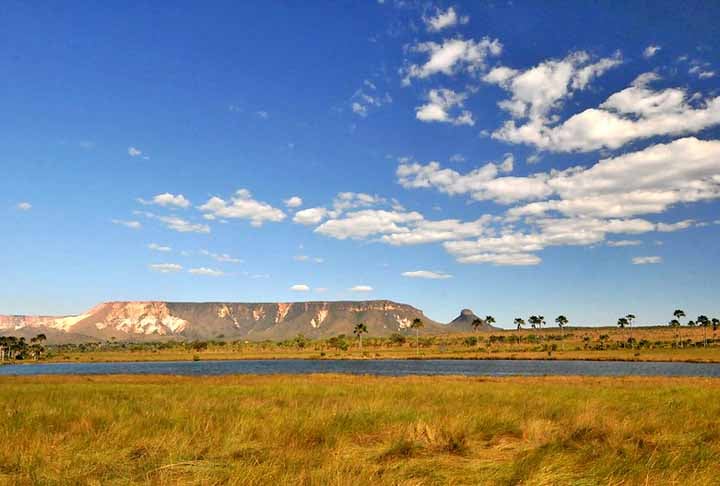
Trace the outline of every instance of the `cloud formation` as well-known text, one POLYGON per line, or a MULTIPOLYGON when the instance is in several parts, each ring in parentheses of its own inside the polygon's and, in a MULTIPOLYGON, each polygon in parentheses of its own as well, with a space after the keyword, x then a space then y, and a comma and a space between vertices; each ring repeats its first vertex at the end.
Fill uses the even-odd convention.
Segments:
POLYGON ((286 218, 286 214, 282 210, 273 207, 267 203, 258 201, 252 198, 252 194, 246 189, 240 189, 232 196, 227 200, 221 198, 216 196, 211 197, 207 202, 198 208, 208 215, 219 218, 236 219, 242 219, 249 220, 251 225, 255 227, 260 227, 266 222, 278 222, 282 221, 286 218))

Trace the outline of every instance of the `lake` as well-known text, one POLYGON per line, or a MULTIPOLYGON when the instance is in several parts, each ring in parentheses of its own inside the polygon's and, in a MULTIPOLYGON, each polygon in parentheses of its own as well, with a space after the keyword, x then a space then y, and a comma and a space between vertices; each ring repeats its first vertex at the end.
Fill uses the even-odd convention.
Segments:
POLYGON ((69 374, 78 375, 146 374, 190 375, 273 374, 301 374, 324 373, 359 374, 391 376, 424 375, 507 376, 517 375, 528 376, 557 375, 610 376, 689 376, 720 377, 720 363, 637 362, 601 361, 509 360, 232 360, 228 361, 196 361, 100 363, 49 363, 0 366, 0 375, 23 375, 69 374))

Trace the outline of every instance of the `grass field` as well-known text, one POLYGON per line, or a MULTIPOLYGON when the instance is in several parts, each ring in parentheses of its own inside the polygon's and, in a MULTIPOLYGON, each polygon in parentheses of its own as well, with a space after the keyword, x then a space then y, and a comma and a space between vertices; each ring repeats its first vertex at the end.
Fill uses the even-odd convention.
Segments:
POLYGON ((717 484, 720 472, 720 381, 709 379, 634 378, 504 378, 416 377, 394 378, 318 375, 261 377, 243 376, 208 378, 149 376, 0 378, 0 483, 10 484, 389 484, 412 485, 437 484, 578 484, 717 484))

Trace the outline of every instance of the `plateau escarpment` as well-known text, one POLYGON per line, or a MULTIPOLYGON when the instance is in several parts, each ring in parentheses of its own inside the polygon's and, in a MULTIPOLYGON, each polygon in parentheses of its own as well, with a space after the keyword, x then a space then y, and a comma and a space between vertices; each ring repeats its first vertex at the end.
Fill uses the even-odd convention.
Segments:
POLYGON ((0 316, 0 334, 29 335, 40 332, 46 332, 50 340, 57 341, 89 339, 145 340, 150 339, 183 339, 190 340, 219 339, 276 340, 289 338, 302 334, 310 338, 321 338, 352 333, 354 326, 361 322, 366 324, 370 336, 385 336, 399 332, 408 332, 414 319, 420 319, 424 322, 423 334, 437 334, 451 331, 451 327, 429 320, 418 308, 386 300, 369 301, 326 301, 283 303, 181 303, 153 301, 111 302, 101 304, 80 315, 59 317, 40 316, 0 316))

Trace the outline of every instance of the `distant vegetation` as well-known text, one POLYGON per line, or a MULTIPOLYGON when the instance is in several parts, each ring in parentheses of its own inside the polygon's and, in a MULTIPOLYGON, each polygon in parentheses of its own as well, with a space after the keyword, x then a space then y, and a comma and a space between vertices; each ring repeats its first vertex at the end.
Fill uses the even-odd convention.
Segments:
POLYGON ((540 485, 563 484, 716 485, 720 474, 720 381, 711 379, 673 378, 499 378, 315 376, 174 377, 170 376, 62 376, 0 378, 0 484, 173 484, 314 485, 337 484, 389 485, 454 484, 540 485))
POLYGON ((405 333, 395 333, 386 337, 368 336, 368 328, 362 322, 354 326, 352 335, 342 334, 325 339, 312 339, 300 334, 291 339, 272 341, 227 340, 222 334, 210 341, 123 342, 112 340, 76 344, 44 345, 45 335, 39 335, 28 343, 22 338, 0 337, 0 356, 7 362, 30 360, 75 361, 116 361, 147 360, 300 358, 323 359, 392 358, 451 358, 597 359, 720 361, 720 320, 702 315, 683 324, 684 312, 676 309, 668 326, 633 328, 634 315, 628 314, 618 319, 616 328, 592 328, 570 327, 570 319, 562 314, 553 320, 558 327, 547 327, 545 316, 535 314, 527 319, 531 329, 524 328, 526 320, 519 317, 513 320, 517 330, 477 332, 485 323, 492 324, 496 320, 491 316, 473 320, 471 334, 423 335, 423 321, 416 318, 405 333))
POLYGON ((0 362, 28 360, 28 359, 37 360, 44 358, 45 354, 45 347, 43 344, 47 339, 45 334, 40 334, 30 339, 29 344, 24 337, 6 336, 0 336, 0 362))

